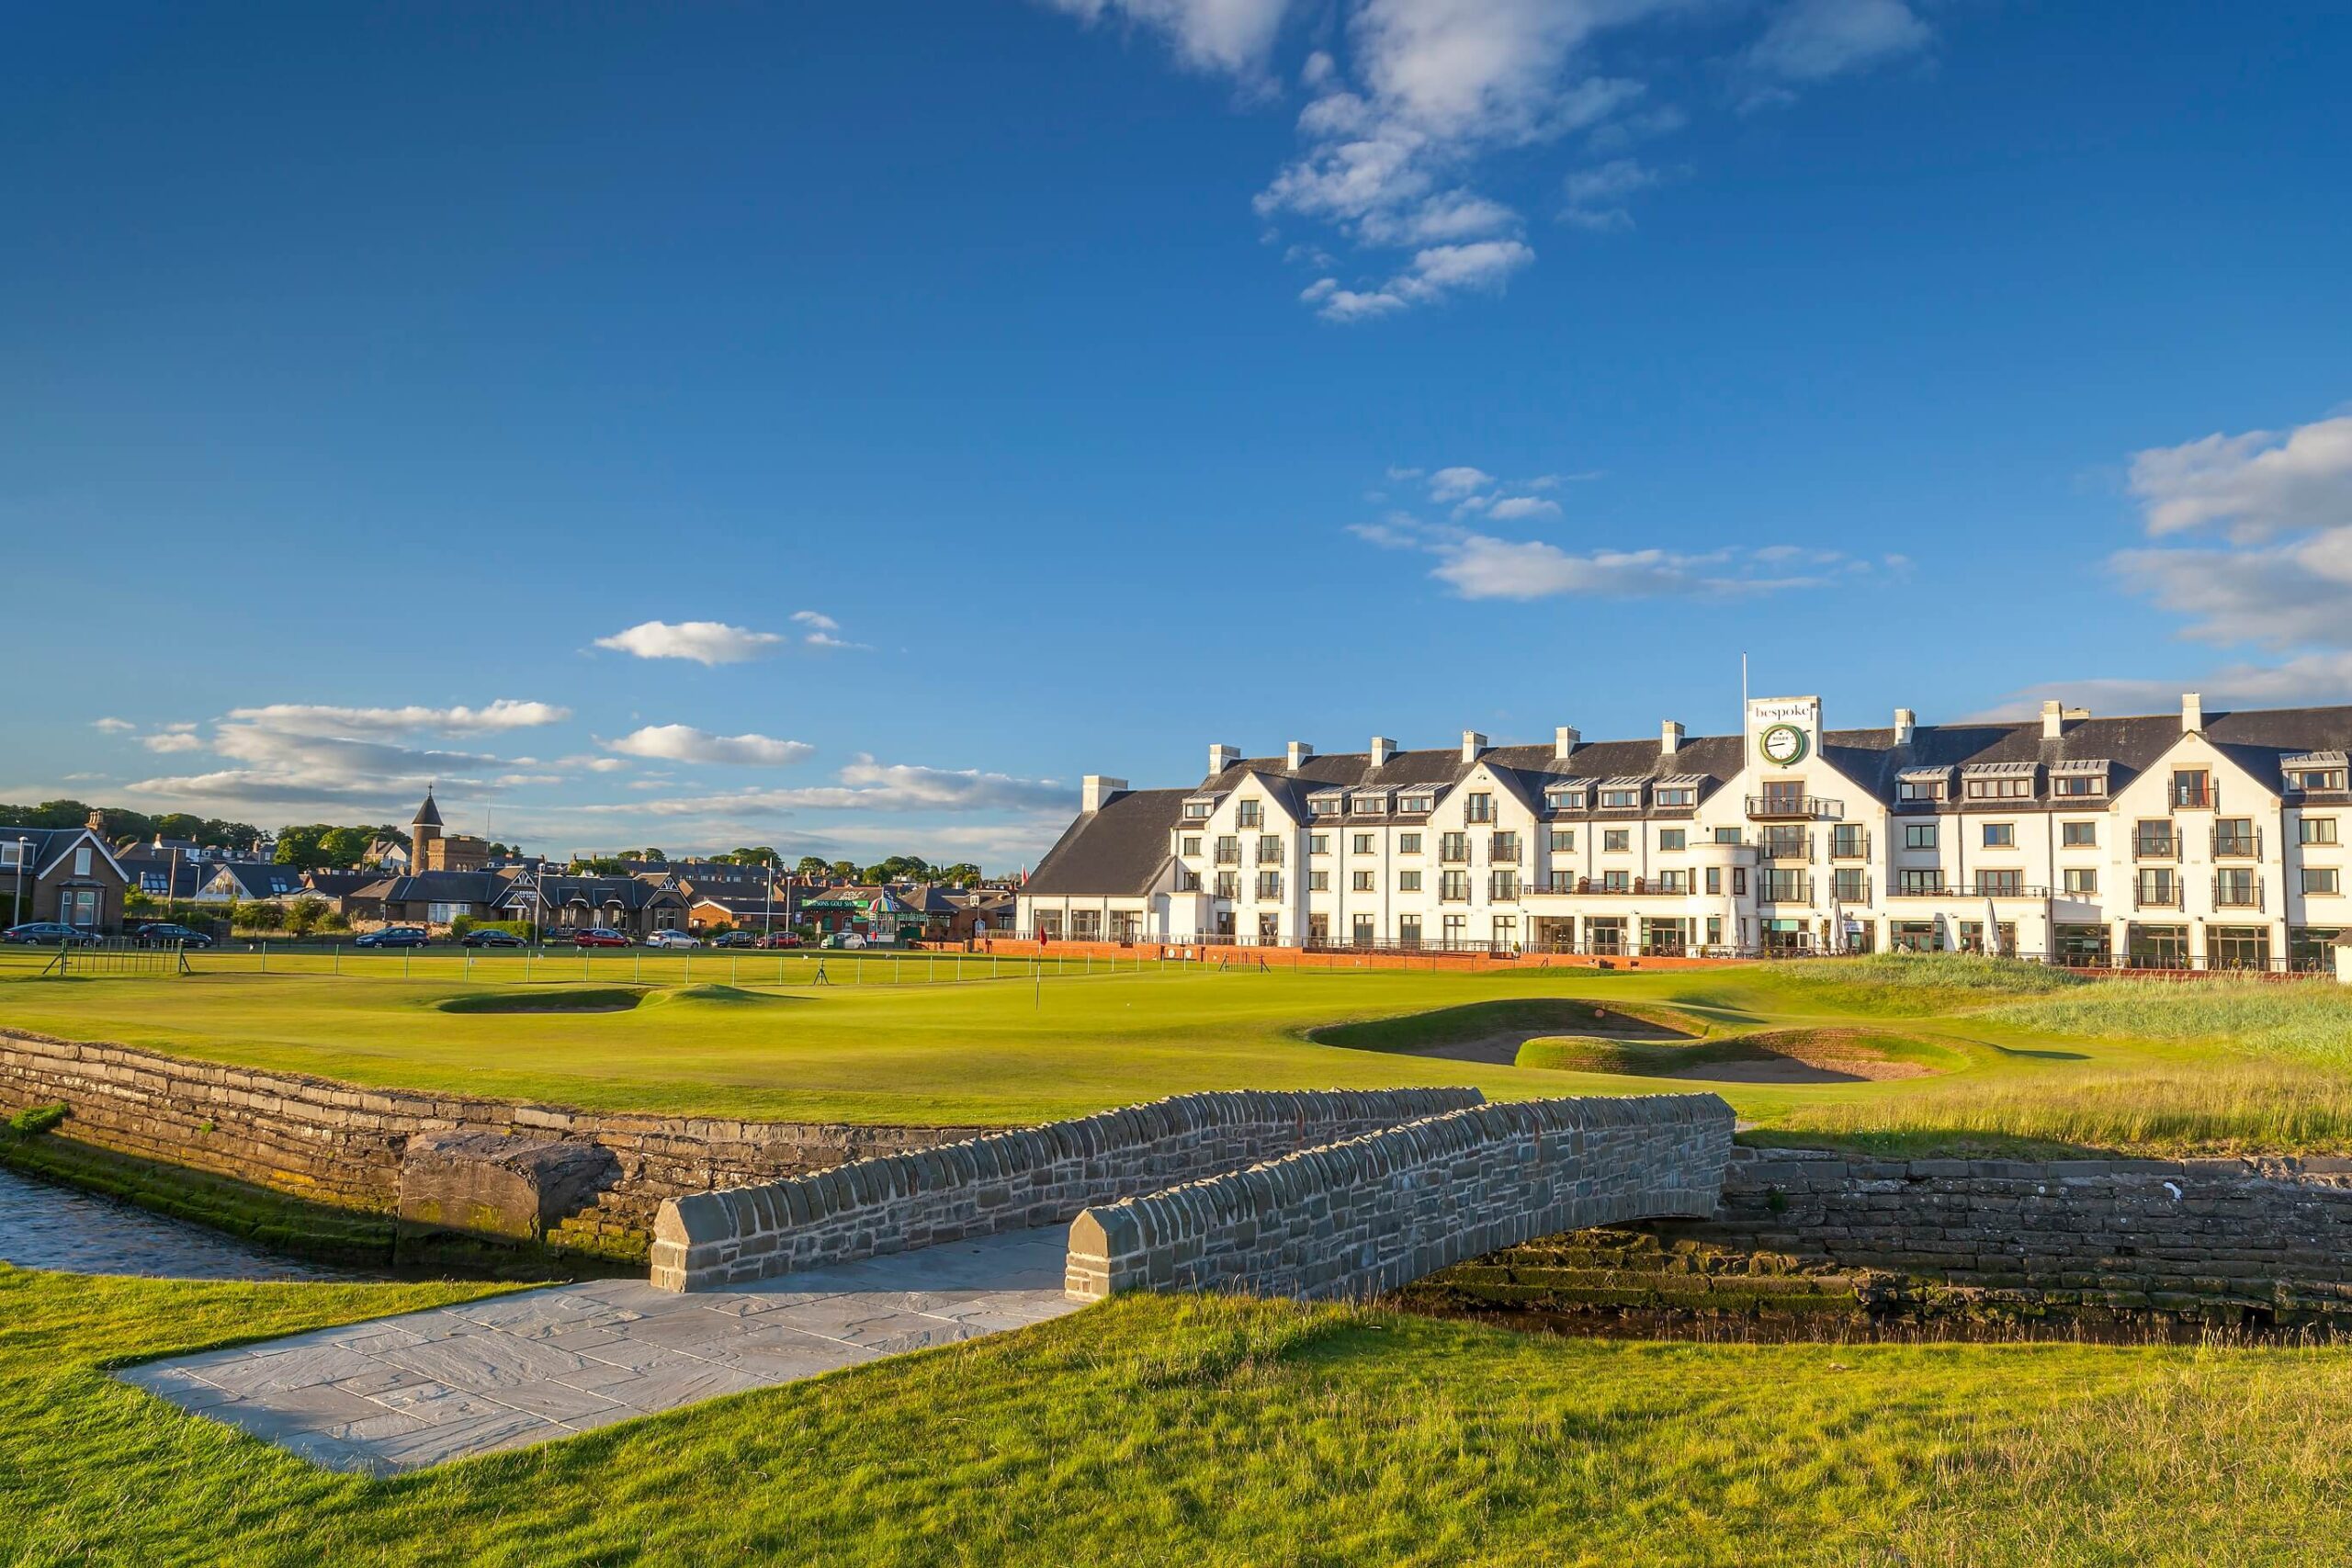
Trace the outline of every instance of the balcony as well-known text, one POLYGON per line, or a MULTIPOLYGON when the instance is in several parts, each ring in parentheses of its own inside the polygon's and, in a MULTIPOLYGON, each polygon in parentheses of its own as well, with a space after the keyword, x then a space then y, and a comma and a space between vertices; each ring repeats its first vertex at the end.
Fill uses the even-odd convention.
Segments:
POLYGON ((2133 857, 2135 861, 2178 861, 2181 855, 2182 840, 2177 836, 2154 837, 2142 835, 2133 839, 2133 857))
POLYGON ((2134 887, 2133 906, 2134 909, 2167 909, 2177 910, 2183 908, 2182 891, 2178 884, 2167 888, 2134 887))
POLYGON ((1746 797, 1746 814, 1751 820, 1837 819, 1843 817, 1842 802, 1804 795, 1769 793, 1764 795, 1750 795, 1746 797))
POLYGON ((1508 881, 1498 881, 1489 886, 1489 901, 1500 903, 1516 903, 1521 896, 1521 885, 1514 878, 1508 881))
POLYGON ((1679 881, 1670 885, 1660 878, 1632 877, 1621 884, 1611 884, 1602 878, 1546 875, 1526 886, 1525 892, 1544 895, 1654 897, 1688 897, 1693 890, 1690 883, 1679 881))
POLYGON ((2258 878, 2240 881, 2222 874, 2215 878, 2213 892, 2213 905, 2216 909, 2223 909, 2258 912, 2264 909, 2264 888, 2258 878))
POLYGON ((1489 845, 1489 863, 1496 864, 1518 864, 1521 859, 1521 845, 1517 834, 1498 834, 1491 838, 1489 845))
POLYGON ((1285 856, 1283 847, 1277 844, 1270 852, 1262 846, 1257 854, 1255 863, 1261 865, 1281 865, 1284 863, 1285 856))
POLYGON ((1852 834, 1832 833, 1827 855, 1832 861, 1868 859, 1871 853, 1870 836, 1865 832, 1852 834))
MULTIPOLYGON (((1958 898, 1984 899, 2047 898, 2052 892, 2048 886, 1998 883, 1986 884, 1962 883, 1922 887, 1898 885, 1888 888, 1885 896, 1891 899, 1958 898)), ((2069 895, 2078 897, 2096 897, 2096 894, 2069 895)))
POLYGON ((2261 855, 2261 834, 2259 829, 2228 832, 2216 829, 2212 837, 2212 856, 2216 859, 2259 859, 2261 855))
POLYGON ((1809 863, 1814 860, 1814 839, 1811 833, 1804 831, 1787 832, 1769 830, 1755 841, 1754 846, 1763 859, 1774 861, 1800 861, 1809 863))
POLYGON ((1215 852, 1214 863, 1218 865, 1238 865, 1240 862, 1240 852, 1237 848, 1220 848, 1215 852))

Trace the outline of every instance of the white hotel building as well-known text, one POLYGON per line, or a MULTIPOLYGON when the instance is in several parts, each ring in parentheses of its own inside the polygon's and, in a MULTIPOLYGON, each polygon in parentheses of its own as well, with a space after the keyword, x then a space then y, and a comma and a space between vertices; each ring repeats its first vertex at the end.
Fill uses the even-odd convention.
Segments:
POLYGON ((2049 703, 2038 722, 1922 726, 1904 708, 1886 729, 1826 730, 1816 696, 1753 700, 1741 736, 1688 738, 1670 721, 1655 740, 1588 742, 1564 726, 1550 745, 1496 747, 1467 732, 1457 749, 1407 750, 1376 738, 1365 752, 1323 755, 1295 741, 1283 757, 1250 759, 1217 745, 1197 788, 1129 791, 1122 780, 1089 775, 1080 813, 1021 891, 1019 929, 1054 939, 1641 955, 1998 948, 2085 964, 2324 968, 2331 941, 2352 927, 2346 841, 2352 833, 2352 706, 2206 714, 2193 693, 2176 716, 2100 718, 2049 703))

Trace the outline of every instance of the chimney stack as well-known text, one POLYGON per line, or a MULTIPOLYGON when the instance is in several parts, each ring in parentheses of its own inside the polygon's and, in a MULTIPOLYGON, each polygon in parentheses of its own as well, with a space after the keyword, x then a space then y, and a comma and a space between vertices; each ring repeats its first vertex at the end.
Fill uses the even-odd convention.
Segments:
POLYGON ((1315 755, 1312 744, 1297 740, 1291 740, 1287 747, 1287 769, 1292 772, 1296 772, 1304 761, 1315 755))
POLYGON ((1569 759, 1574 749, 1580 739, 1580 731, 1574 727, 1558 726, 1555 733, 1555 760, 1564 761, 1569 759))
POLYGON ((1906 746, 1912 743, 1916 728, 1916 714, 1913 709, 1899 707, 1894 710, 1894 743, 1897 746, 1906 746))
POLYGON ((1685 733, 1683 726, 1679 721, 1666 720, 1661 724, 1661 754, 1670 756, 1678 753, 1685 733))
POLYGON ((2204 729, 2204 718, 2202 710, 2201 694, 2197 693, 2185 693, 2182 697, 2181 718, 2183 733, 2199 733, 2204 729))
POLYGON ((1396 741, 1389 738, 1375 736, 1371 740, 1368 754, 1369 765, 1374 768, 1382 766, 1396 755, 1397 749, 1396 741))
POLYGON ((1475 762, 1487 745, 1487 738, 1484 733, 1472 730, 1464 730, 1462 735, 1462 759, 1464 763, 1475 762))
POLYGON ((1241 760, 1238 748, 1224 744, 1214 744, 1209 748, 1208 773, 1211 777, 1220 774, 1241 760))
POLYGON ((1114 795, 1127 789, 1127 781, 1099 774, 1087 774, 1082 777, 1081 811, 1085 814, 1096 813, 1114 795))
POLYGON ((2044 700, 2041 705, 2041 732, 2043 739, 2057 739, 2063 736, 2065 712, 2061 702, 2054 700, 2044 700))

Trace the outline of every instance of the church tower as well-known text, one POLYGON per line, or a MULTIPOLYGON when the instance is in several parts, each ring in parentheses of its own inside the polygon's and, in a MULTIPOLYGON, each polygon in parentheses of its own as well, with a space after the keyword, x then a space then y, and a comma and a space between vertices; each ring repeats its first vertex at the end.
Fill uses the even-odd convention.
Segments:
POLYGON ((429 784, 428 795, 411 823, 412 834, 409 867, 412 875, 437 868, 439 842, 442 838, 442 819, 429 784))

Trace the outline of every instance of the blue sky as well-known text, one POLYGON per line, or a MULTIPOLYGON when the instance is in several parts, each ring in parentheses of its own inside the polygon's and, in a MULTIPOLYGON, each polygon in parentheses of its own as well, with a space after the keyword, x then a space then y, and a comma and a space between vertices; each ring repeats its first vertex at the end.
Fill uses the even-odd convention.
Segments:
POLYGON ((2007 5, 1997 0, 980 0, 952 6, 214 6, 185 2, 19 15, 0 75, 0 498, 17 662, 0 800, 62 795, 277 821, 401 817, 435 778, 453 820, 545 849, 761 843, 862 856, 898 847, 1010 869, 1050 843, 1085 772, 1189 783, 1208 745, 1534 739, 1566 722, 1597 738, 1733 725, 1743 649, 1758 692, 1821 692, 1833 726, 1983 714, 2059 694, 2105 711, 2165 709, 2193 684, 2214 705, 2352 700, 2352 228, 2343 152, 2352 21, 2339 6, 2007 5))

